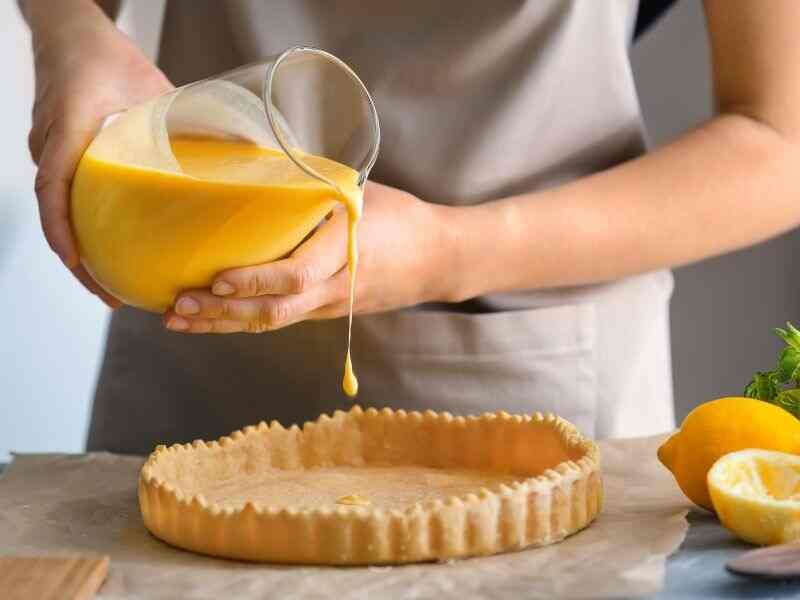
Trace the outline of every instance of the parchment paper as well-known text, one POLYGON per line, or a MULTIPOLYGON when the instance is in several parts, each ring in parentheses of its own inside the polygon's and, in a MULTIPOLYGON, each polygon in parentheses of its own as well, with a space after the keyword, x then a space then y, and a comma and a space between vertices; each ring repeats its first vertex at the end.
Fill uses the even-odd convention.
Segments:
POLYGON ((567 598, 635 597, 655 593, 663 586, 665 557, 677 549, 685 536, 687 503, 667 472, 656 462, 655 450, 663 436, 601 442, 606 496, 604 511, 589 528, 556 545, 509 554, 444 563, 393 567, 335 568, 297 567, 249 564, 203 557, 170 547, 148 534, 141 521, 136 494, 137 476, 143 459, 102 453, 83 455, 18 455, 5 475, 0 478, 0 554, 98 553, 111 555, 110 575, 97 597, 102 600, 200 598, 310 598, 345 600, 375 598, 567 598))

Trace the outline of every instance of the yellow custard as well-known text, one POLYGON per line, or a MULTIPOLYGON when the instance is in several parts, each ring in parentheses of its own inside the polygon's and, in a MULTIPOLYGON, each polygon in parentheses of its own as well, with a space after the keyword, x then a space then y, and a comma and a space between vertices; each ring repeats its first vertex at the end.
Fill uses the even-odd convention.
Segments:
POLYGON ((371 503, 369 499, 363 496, 356 494, 348 494, 337 498, 336 502, 337 504, 359 506, 369 506, 371 503))
POLYGON ((165 312, 181 290, 208 287, 217 273, 230 268, 253 265, 276 260, 290 253, 337 204, 343 204, 348 214, 348 266, 350 274, 350 307, 347 352, 343 387, 348 396, 356 395, 358 387, 350 357, 350 331, 357 262, 356 228, 362 209, 362 191, 357 184, 358 174, 352 169, 329 159, 306 154, 300 156, 312 169, 336 184, 335 188, 306 174, 282 152, 241 142, 194 138, 173 139, 171 145, 182 172, 165 171, 113 162, 94 155, 91 146, 83 156, 73 179, 71 217, 84 265, 105 289, 127 304, 155 312, 165 312))

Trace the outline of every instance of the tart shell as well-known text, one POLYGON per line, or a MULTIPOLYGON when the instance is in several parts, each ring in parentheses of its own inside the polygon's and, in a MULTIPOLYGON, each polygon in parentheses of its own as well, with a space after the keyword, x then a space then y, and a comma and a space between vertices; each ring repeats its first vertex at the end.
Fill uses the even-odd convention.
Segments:
POLYGON ((587 526, 601 510, 603 493, 598 448, 565 420, 553 415, 514 416, 501 412, 474 417, 454 417, 448 413, 363 410, 359 407, 287 429, 276 422, 248 427, 216 441, 157 447, 141 470, 138 487, 140 506, 145 526, 153 535, 175 546, 203 554, 252 561, 313 564, 392 564, 486 555, 555 543, 587 526), (205 481, 235 481, 259 472, 290 470, 314 476, 314 470, 340 467, 361 468, 374 466, 402 468, 465 469, 503 474, 511 481, 453 496, 415 502, 401 509, 369 504, 280 505, 253 501, 234 503, 207 499, 202 490, 205 481))

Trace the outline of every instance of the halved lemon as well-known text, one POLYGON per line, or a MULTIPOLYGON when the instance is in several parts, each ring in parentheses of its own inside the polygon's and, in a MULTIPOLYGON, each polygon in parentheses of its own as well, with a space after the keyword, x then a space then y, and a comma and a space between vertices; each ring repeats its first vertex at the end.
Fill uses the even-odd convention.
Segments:
POLYGON ((748 449, 726 454, 716 461, 707 476, 708 486, 713 505, 722 524, 742 539, 754 544, 769 545, 791 542, 800 539, 800 456, 781 452, 755 449, 748 449))

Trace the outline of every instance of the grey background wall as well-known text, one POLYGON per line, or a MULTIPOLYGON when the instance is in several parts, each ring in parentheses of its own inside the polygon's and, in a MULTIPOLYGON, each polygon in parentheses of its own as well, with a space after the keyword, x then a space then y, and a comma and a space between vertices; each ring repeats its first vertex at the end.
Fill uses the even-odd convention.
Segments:
MULTIPOLYGON (((26 138, 33 92, 28 35, 12 1, 0 3, 0 55, 7 87, 0 100, 0 253, 0 461, 8 451, 79 451, 83 445, 92 390, 98 366, 107 316, 106 310, 73 283, 47 248, 39 229, 32 187, 34 170, 27 155, 26 138)), ((672 309, 673 349, 676 400, 679 418, 697 403, 719 395, 739 393, 750 372, 772 364, 779 344, 768 330, 790 318, 800 319, 800 268, 793 265, 793 257, 800 248, 800 235, 790 234, 760 247, 679 270, 672 309)), ((634 47, 631 56, 652 141, 657 144, 682 132, 710 114, 707 46, 699 0, 684 0, 634 47)), ((158 35, 158 18, 163 0, 129 3, 121 23, 152 55, 158 35)))

